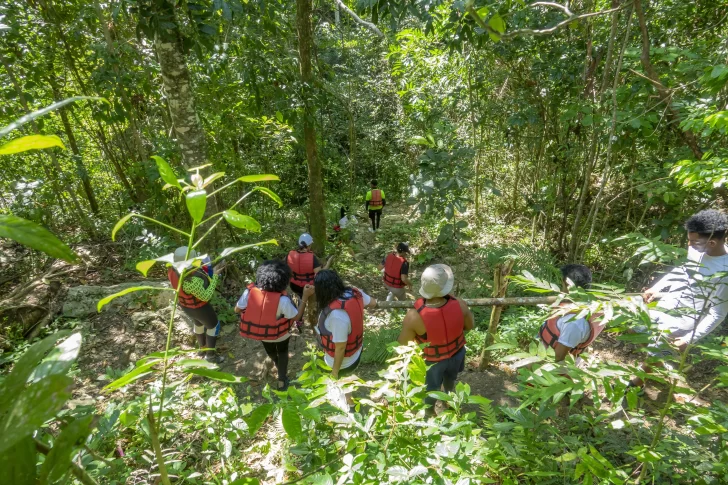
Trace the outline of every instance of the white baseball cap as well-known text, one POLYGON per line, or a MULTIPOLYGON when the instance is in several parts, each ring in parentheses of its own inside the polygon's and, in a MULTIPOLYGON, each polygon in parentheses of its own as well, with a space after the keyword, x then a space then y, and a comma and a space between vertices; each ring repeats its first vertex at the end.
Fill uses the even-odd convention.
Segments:
MULTIPOLYGON (((185 261, 187 256, 188 246, 183 246, 177 248, 174 253, 174 262, 185 261)), ((189 255, 190 259, 197 257, 197 252, 194 250, 190 250, 189 255)))
POLYGON ((302 233, 298 240, 299 246, 303 243, 307 246, 311 246, 313 243, 313 239, 311 235, 307 233, 302 233))
POLYGON ((421 277, 421 285, 419 291, 420 295, 427 299, 438 297, 443 297, 449 294, 453 287, 454 283, 454 275, 452 269, 448 266, 444 264, 435 264, 425 269, 421 277))

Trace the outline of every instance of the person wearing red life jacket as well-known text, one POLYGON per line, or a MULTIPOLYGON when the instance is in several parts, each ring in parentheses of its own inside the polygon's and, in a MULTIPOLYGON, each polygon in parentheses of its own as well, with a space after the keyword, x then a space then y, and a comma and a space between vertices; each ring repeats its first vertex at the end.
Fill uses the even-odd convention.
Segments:
MULTIPOLYGON (((588 318, 577 318, 579 311, 575 311, 552 317, 542 324, 539 332, 539 336, 544 346, 553 348, 555 353, 555 361, 559 362, 564 360, 568 353, 577 358, 597 338, 604 328, 600 314, 595 314, 588 318)), ((576 264, 562 266, 561 271, 563 278, 563 290, 567 292, 570 285, 577 286, 586 289, 590 287, 592 276, 590 269, 584 265, 576 264)))
POLYGON ((235 312, 240 314, 239 326, 240 336, 261 341, 266 353, 277 369, 279 391, 284 391, 289 387, 288 370, 290 330, 292 322, 301 318, 304 313, 308 300, 313 293, 312 285, 306 285, 303 290, 301 305, 297 308, 286 292, 291 275, 291 270, 285 262, 278 260, 269 260, 262 263, 257 270, 255 283, 248 285, 235 306, 235 312))
POLYGON ((388 291, 387 301, 407 299, 405 288, 412 290, 412 286, 408 276, 409 270, 409 263, 407 259, 410 252, 408 245, 402 242, 397 245, 396 250, 383 258, 382 262, 378 267, 380 271, 383 271, 383 280, 385 287, 388 291))
POLYGON ((343 282, 336 272, 332 270, 325 269, 316 274, 314 285, 315 296, 319 313, 318 323, 315 329, 324 352, 325 363, 332 368, 332 375, 335 379, 352 373, 359 365, 363 343, 364 323, 364 308, 376 308, 377 301, 358 288, 345 286, 343 282))
MULTIPOLYGON (((426 381, 427 390, 450 392, 454 390, 458 374, 465 369, 465 333, 471 330, 474 325, 473 315, 466 303, 450 295, 454 282, 454 274, 449 266, 442 264, 436 264, 426 268, 421 277, 421 285, 419 292, 423 298, 416 300, 414 309, 410 309, 405 316, 398 341, 402 346, 411 341, 430 344, 423 349, 423 357, 427 364, 426 381)), ((424 401, 430 405, 434 405, 436 400, 428 396, 424 401)))
POLYGON ((313 284, 315 275, 323 268, 321 263, 312 251, 311 246, 313 243, 313 239, 311 235, 307 233, 302 233, 298 240, 298 248, 289 252, 287 258, 287 263, 292 272, 290 280, 290 289, 297 295, 302 298, 304 287, 309 284, 313 284))
MULTIPOLYGON (((224 361, 224 357, 216 355, 215 351, 217 336, 219 335, 220 325, 217 315, 210 302, 218 282, 218 275, 225 265, 219 265, 213 269, 209 263, 203 265, 194 272, 186 276, 180 289, 178 303, 181 310, 193 320, 193 330, 197 338, 200 349, 205 348, 211 349, 206 352, 205 359, 216 364, 224 361)), ((176 249, 174 253, 174 262, 177 263, 197 257, 197 252, 184 246, 176 249)), ((172 287, 176 289, 179 283, 179 272, 172 264, 167 267, 167 275, 172 287)))
POLYGON ((365 207, 368 211, 372 226, 368 231, 373 232, 379 229, 380 221, 383 207, 386 205, 385 195, 383 190, 377 188, 377 180, 371 180, 371 188, 367 193, 365 199, 365 207))

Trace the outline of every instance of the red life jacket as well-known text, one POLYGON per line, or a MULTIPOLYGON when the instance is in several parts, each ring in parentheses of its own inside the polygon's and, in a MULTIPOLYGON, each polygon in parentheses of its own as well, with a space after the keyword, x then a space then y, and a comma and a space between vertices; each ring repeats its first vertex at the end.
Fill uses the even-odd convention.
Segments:
POLYGON ((291 321, 283 317, 278 318, 278 307, 281 296, 286 292, 280 293, 264 291, 256 287, 254 283, 247 286, 249 291, 248 296, 248 304, 245 310, 241 312, 239 324, 240 335, 246 338, 257 340, 276 340, 284 336, 289 332, 291 325, 291 321))
POLYGON ((337 299, 321 312, 319 319, 318 326, 321 344, 325 352, 334 358, 336 345, 332 340, 334 334, 325 328, 325 320, 331 312, 336 309, 342 309, 346 311, 349 317, 351 328, 346 345, 345 356, 349 357, 355 354, 363 346, 363 331, 364 309, 363 298, 360 292, 354 288, 352 296, 346 299, 337 299))
POLYGON ((287 263, 291 270, 292 274, 290 282, 302 287, 308 284, 313 284, 315 276, 314 269, 314 254, 310 252, 300 252, 296 250, 289 251, 287 258, 287 263))
MULTIPOLYGON (((540 330, 539 335, 542 341, 545 346, 555 348, 560 335, 560 331, 557 324, 558 320, 566 315, 557 315, 545 321, 540 330)), ((586 341, 569 350, 571 354, 576 357, 589 347, 589 346, 599 335, 605 327, 601 325, 603 313, 593 313, 589 319, 590 331, 590 335, 586 341)))
MULTIPOLYGON (((193 295, 185 293, 184 290, 180 287, 178 301, 179 305, 185 308, 195 309, 206 305, 208 302, 201 300, 193 295)), ((175 269, 169 266, 167 275, 173 289, 177 289, 179 282, 179 275, 175 269)), ((189 278, 193 276, 198 277, 205 277, 203 276, 196 276, 197 272, 186 277, 189 278)))
POLYGON ((381 190, 377 189, 372 189, 371 192, 371 198, 369 202, 369 206, 372 207, 378 207, 382 206, 382 201, 381 190))
POLYGON ((401 278, 401 269, 406 260, 406 259, 395 253, 390 253, 385 260, 385 264, 383 280, 388 286, 395 288, 403 288, 405 285, 401 278))
POLYGON ((431 362, 438 362, 449 358, 456 354, 465 344, 464 329, 464 316, 459 301, 451 296, 447 296, 445 305, 437 308, 427 307, 425 300, 421 298, 416 301, 414 305, 425 325, 426 333, 422 335, 416 335, 417 343, 429 342, 429 346, 424 348, 424 360, 431 362))

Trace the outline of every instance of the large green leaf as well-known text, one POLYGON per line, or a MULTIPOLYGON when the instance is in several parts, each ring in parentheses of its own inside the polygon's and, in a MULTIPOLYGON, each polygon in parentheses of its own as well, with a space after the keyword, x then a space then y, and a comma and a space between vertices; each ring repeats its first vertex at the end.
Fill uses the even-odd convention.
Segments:
POLYGON ((39 479, 39 485, 43 485, 54 482, 62 477, 68 469, 71 463, 72 453, 75 447, 90 434, 92 428, 91 423, 94 415, 90 415, 85 417, 77 419, 68 424, 54 441, 53 446, 50 452, 47 456, 41 468, 39 479))
POLYGON ((118 221, 117 222, 112 230, 112 234, 111 235, 112 241, 115 241, 115 238, 116 234, 121 227, 130 219, 136 214, 134 213, 129 213, 123 217, 118 221))
POLYGON ((241 478, 237 479, 228 485, 260 485, 260 483, 259 479, 255 478, 245 477, 246 478, 241 478))
POLYGON ((36 448, 33 438, 29 435, 16 443, 13 447, 0 454, 0 483, 3 484, 32 485, 36 484, 36 475, 37 471, 36 460, 37 455, 36 448))
POLYGON ((117 298, 133 292, 144 290, 157 291, 175 291, 170 288, 164 288, 148 286, 139 286, 135 287, 127 288, 121 291, 114 294, 108 296, 100 300, 97 304, 97 311, 100 312, 103 307, 107 304, 113 300, 117 298))
POLYGON ((0 155, 8 155, 33 150, 55 147, 59 147, 65 150, 65 146, 59 137, 55 135, 28 135, 11 141, 1 146, 0 147, 0 155))
POLYGON ((146 261, 141 261, 136 264, 136 269, 146 277, 148 273, 152 266, 153 267, 156 262, 156 260, 144 260, 146 261))
POLYGON ((140 379, 150 373, 153 366, 160 362, 160 359, 155 359, 137 366, 137 367, 120 378, 112 382, 103 388, 104 391, 113 391, 130 384, 140 379))
POLYGON ((265 181, 278 181, 280 180, 278 176, 271 174, 258 174, 256 175, 251 175, 240 177, 236 180, 243 182, 254 183, 265 181))
POLYGON ((76 262, 78 259, 77 255, 65 244, 49 231, 36 223, 29 221, 13 215, 0 215, 0 238, 8 238, 27 246, 45 253, 50 256, 70 262, 76 262))
POLYGON ((290 438, 297 442, 301 440, 303 436, 302 428, 301 417, 297 409, 293 406, 287 406, 283 409, 282 416, 282 422, 284 429, 290 438))
POLYGON ((47 107, 26 115, 22 116, 0 130, 0 139, 15 129, 16 129, 24 124, 73 102, 81 100, 87 100, 102 101, 109 105, 109 101, 102 97, 80 96, 76 96, 55 103, 47 107))
POLYGON ((179 189, 182 188, 178 180, 176 175, 171 167, 165 160, 158 156, 155 155, 151 157, 156 163, 160 176, 164 182, 179 189))
POLYGON ((224 249, 220 254, 216 261, 220 259, 224 258, 230 255, 252 247, 269 244, 278 245, 278 240, 272 239, 270 240, 264 241, 252 244, 236 247, 229 247, 224 249))
POLYGON ((279 208, 283 206, 283 203, 280 197, 275 193, 271 190, 265 187, 257 186, 251 190, 256 191, 260 191, 266 194, 267 195, 278 204, 279 208))
POLYGON ((33 384, 20 393, 14 401, 9 411, 0 424, 0 454, 28 436, 49 419, 53 418, 71 396, 70 391, 73 381, 70 377, 63 375, 51 375, 33 384))
POLYGON ((80 332, 77 332, 52 349, 46 357, 34 370, 30 378, 30 382, 36 382, 47 376, 57 374, 65 374, 71 367, 77 358, 81 348, 82 342, 82 336, 80 332))
POLYGON ((272 404, 267 403, 259 406, 250 413, 251 414, 244 418, 248 426, 248 430, 251 436, 254 436, 266 420, 273 408, 272 404))
POLYGON ((0 416, 6 413, 11 406, 12 401, 20 394, 25 387, 27 382, 38 364, 52 347, 53 348, 57 341, 69 335, 71 331, 59 331, 32 345, 20 358, 16 363, 10 373, 2 383, 0 387, 0 416))
POLYGON ((505 32, 506 25, 502 17, 496 12, 489 20, 488 25, 494 30, 498 33, 501 34, 505 32))
POLYGON ((213 380, 233 384, 243 383, 248 381, 250 379, 243 377, 239 377, 229 373, 214 370, 205 368, 194 367, 185 369, 185 372, 206 377, 213 380))
POLYGON ((207 195, 205 190, 198 190, 187 193, 185 199, 188 211, 195 223, 201 222, 205 212, 206 204, 206 197, 207 195))
POLYGON ((261 227, 257 220, 249 216, 241 214, 236 211, 232 210, 227 210, 223 212, 223 216, 228 223, 235 227, 245 229, 249 231, 256 232, 260 232, 261 227))

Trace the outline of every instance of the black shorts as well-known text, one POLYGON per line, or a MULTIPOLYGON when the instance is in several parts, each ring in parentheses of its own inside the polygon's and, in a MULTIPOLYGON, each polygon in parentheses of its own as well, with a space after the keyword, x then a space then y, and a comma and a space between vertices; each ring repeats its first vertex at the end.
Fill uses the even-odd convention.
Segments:
POLYGON ((355 362, 347 368, 339 370, 339 377, 345 377, 350 375, 353 374, 356 369, 359 365, 361 360, 361 354, 360 352, 359 356, 355 362))
POLYGON ((426 374, 426 383, 428 391, 439 391, 441 387, 448 380, 451 384, 456 380, 459 373, 464 371, 466 350, 464 345, 459 351, 449 358, 429 365, 426 374))

